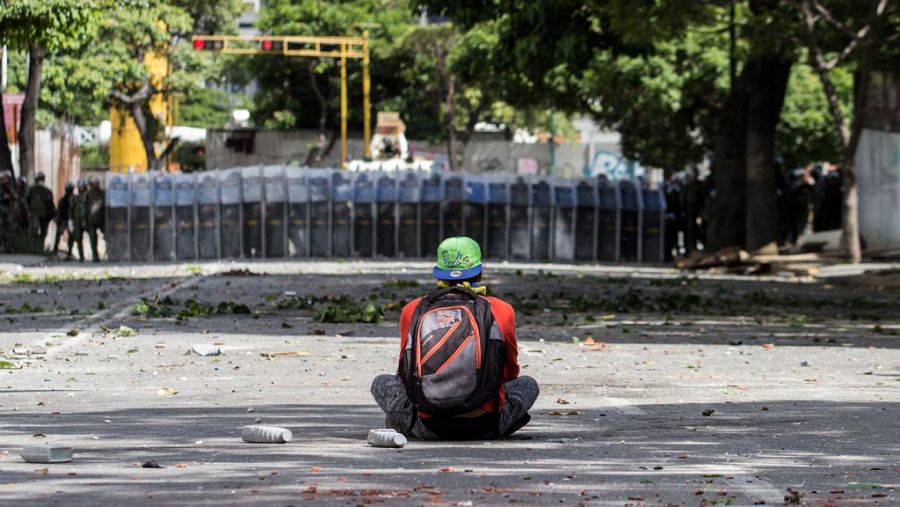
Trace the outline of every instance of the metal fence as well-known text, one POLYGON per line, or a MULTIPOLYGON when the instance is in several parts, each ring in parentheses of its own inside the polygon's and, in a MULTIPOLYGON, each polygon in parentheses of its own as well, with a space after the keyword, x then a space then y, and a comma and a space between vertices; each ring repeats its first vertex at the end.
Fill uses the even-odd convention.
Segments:
POLYGON ((497 174, 386 172, 352 172, 328 169, 312 169, 275 165, 225 169, 191 174, 151 173, 109 174, 107 182, 107 250, 109 260, 130 262, 244 258, 352 257, 431 258, 442 238, 463 234, 478 240, 486 258, 497 259, 659 263, 664 259, 664 226, 665 202, 663 192, 642 187, 638 180, 568 179, 497 174))

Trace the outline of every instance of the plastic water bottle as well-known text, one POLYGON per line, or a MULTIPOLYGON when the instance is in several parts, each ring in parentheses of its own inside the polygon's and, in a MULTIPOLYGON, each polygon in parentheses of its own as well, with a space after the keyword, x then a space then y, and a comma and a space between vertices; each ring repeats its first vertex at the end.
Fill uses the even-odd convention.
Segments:
POLYGON ((399 433, 392 429, 371 429, 368 435, 367 442, 374 447, 397 448, 401 448, 405 446, 407 442, 406 438, 403 434, 399 433))
POLYGON ((73 452, 70 447, 55 445, 36 445, 23 448, 20 454, 24 461, 31 463, 63 463, 72 461, 73 457, 73 452))
POLYGON ((285 443, 292 440, 292 432, 287 429, 273 426, 255 425, 251 425, 242 427, 241 437, 245 442, 256 443, 285 443))

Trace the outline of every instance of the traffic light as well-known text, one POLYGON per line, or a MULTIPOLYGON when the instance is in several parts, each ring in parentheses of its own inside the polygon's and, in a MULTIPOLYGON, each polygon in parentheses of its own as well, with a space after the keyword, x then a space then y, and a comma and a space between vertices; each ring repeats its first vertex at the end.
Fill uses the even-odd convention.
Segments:
POLYGON ((193 41, 193 47, 195 50, 206 51, 217 51, 223 49, 224 45, 224 41, 220 40, 214 40, 195 38, 193 41))
POLYGON ((282 40, 264 39, 260 41, 260 49, 264 51, 279 52, 283 51, 283 47, 284 42, 282 40))

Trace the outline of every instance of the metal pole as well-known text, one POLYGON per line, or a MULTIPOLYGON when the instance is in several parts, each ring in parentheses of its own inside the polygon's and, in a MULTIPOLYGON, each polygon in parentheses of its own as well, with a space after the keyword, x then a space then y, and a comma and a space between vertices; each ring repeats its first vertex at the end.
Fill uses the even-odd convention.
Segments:
POLYGON ((282 223, 284 246, 284 258, 286 259, 290 257, 289 213, 290 203, 287 170, 286 166, 282 166, 283 206, 282 223))
POLYGON ((341 161, 340 168, 346 167, 347 159, 347 100, 347 81, 346 54, 347 48, 345 44, 341 44, 341 49, 341 135, 341 161))
POLYGON ((198 201, 198 177, 199 177, 198 173, 193 173, 193 186, 192 190, 193 204, 193 222, 194 226, 193 230, 194 254, 194 259, 200 260, 199 239, 199 234, 201 226, 199 218, 198 201))
POLYGON ((364 31, 363 36, 365 40, 363 47, 362 75, 363 87, 363 115, 364 157, 371 158, 370 145, 371 140, 370 95, 369 56, 368 31, 364 31))
POLYGON ((133 193, 132 173, 129 169, 128 176, 128 195, 127 222, 126 232, 127 234, 127 241, 128 261, 133 262, 132 245, 132 217, 133 193))
POLYGON ((155 251, 155 197, 156 177, 151 174, 153 173, 148 171, 150 185, 149 212, 149 242, 150 258, 151 262, 156 260, 155 251))
POLYGON ((261 253, 260 257, 264 259, 267 258, 267 248, 266 244, 267 240, 267 208, 266 179, 263 165, 259 167, 260 188, 260 223, 261 253))

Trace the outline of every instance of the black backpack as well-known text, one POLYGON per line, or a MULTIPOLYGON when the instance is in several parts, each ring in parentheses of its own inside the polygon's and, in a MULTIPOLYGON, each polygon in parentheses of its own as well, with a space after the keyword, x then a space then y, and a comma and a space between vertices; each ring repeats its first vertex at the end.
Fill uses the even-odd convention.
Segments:
POLYGON ((499 415, 499 396, 506 356, 506 346, 492 312, 490 301, 460 285, 437 290, 423 297, 413 314, 399 373, 405 382, 408 396, 418 410, 433 416, 457 416, 469 413, 494 400, 495 415, 499 415))

